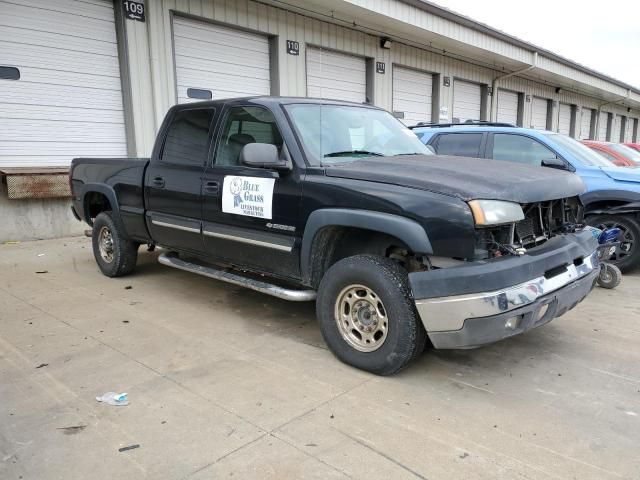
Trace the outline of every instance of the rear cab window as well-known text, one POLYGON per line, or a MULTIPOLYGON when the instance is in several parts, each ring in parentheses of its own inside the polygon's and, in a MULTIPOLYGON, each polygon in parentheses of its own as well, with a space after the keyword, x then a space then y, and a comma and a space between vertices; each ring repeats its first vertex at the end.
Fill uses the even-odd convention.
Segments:
POLYGON ((477 133, 444 133, 439 135, 431 145, 432 145, 438 155, 448 155, 479 158, 481 155, 481 148, 483 136, 482 132, 477 133))
POLYGON ((161 162, 185 165, 204 165, 207 159, 210 142, 210 132, 215 112, 212 108, 182 110, 176 113, 172 119, 167 131, 163 148, 160 157, 161 162))

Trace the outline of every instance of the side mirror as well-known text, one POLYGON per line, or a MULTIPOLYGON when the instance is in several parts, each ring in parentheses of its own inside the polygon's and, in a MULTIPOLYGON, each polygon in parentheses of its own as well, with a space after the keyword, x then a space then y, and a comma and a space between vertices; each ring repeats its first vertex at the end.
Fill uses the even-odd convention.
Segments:
POLYGON ((552 157, 550 158, 546 158, 541 160, 541 166, 546 167, 564 170, 567 170, 567 167, 565 163, 562 159, 556 157, 552 157))
POLYGON ((291 166, 289 162, 280 158, 277 147, 273 144, 261 143, 249 143, 243 147, 240 153, 240 160, 242 164, 252 167, 290 170, 291 166))
POLYGON ((425 145, 428 150, 433 154, 437 154, 437 153, 433 146, 429 145, 425 145))

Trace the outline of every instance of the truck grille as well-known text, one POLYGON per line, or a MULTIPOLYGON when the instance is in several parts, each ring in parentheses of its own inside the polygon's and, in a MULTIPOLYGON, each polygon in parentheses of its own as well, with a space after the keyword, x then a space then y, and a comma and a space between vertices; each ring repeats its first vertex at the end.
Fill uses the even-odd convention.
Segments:
POLYGON ((513 224, 475 230, 477 239, 475 258, 488 258, 510 254, 514 254, 518 248, 531 248, 541 244, 559 233, 567 231, 577 224, 582 222, 582 206, 577 196, 571 198, 525 204, 521 204, 525 218, 513 224))

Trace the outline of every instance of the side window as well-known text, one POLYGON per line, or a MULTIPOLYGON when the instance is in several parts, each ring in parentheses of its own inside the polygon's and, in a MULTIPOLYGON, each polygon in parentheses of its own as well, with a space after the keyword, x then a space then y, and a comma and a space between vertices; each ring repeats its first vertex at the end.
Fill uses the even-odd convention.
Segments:
POLYGON ((206 161, 209 145, 209 131, 214 114, 214 109, 191 109, 178 112, 173 119, 167 133, 164 146, 161 157, 162 161, 171 163, 195 165, 203 165, 206 161))
POLYGON ((541 166, 542 160, 556 158, 556 154, 536 140, 525 136, 510 134, 494 134, 493 141, 493 152, 492 159, 537 166, 541 166))
POLYGON ((283 141, 276 124, 275 119, 270 111, 262 107, 249 106, 245 107, 235 107, 231 108, 223 126, 220 141, 217 147, 215 165, 231 166, 240 164, 239 157, 242 148, 249 143, 266 143, 275 145, 279 150, 282 146, 283 141))
POLYGON ((469 157, 479 157, 482 137, 482 133, 453 133, 451 134, 441 134, 436 141, 434 147, 438 155, 449 155, 469 157))

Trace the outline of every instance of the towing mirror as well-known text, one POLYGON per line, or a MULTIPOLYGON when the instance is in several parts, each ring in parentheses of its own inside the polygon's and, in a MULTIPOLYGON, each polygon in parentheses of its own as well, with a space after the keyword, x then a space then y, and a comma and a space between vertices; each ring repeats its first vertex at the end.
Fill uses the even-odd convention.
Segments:
POLYGON ((550 158, 546 158, 541 160, 541 166, 546 167, 564 170, 568 169, 567 168, 565 162, 561 159, 556 157, 552 157, 550 158))
POLYGON ((242 148, 240 155, 240 160, 242 164, 252 167, 272 169, 283 169, 287 170, 291 169, 290 163, 280 157, 277 147, 273 144, 261 143, 249 143, 242 148))

